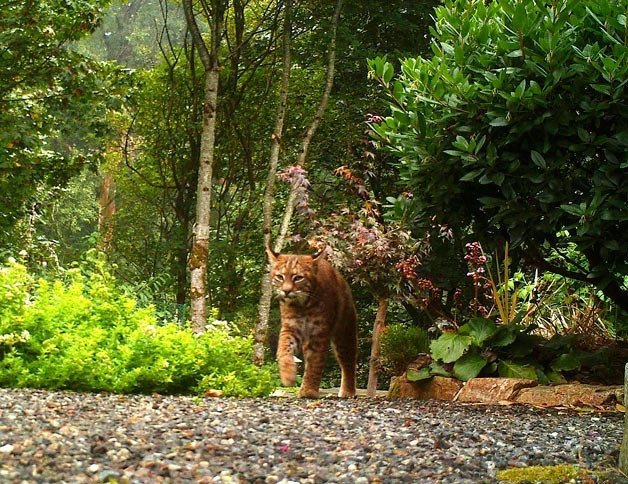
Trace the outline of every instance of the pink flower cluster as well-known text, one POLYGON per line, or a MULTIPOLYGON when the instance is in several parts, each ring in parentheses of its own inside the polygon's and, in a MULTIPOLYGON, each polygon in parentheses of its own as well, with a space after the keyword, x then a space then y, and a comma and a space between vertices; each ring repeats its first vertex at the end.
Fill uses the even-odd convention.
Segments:
POLYGON ((307 217, 311 216, 315 211, 309 206, 309 195, 308 191, 311 184, 307 177, 307 172, 301 165, 294 165, 286 168, 281 172, 277 174, 278 179, 283 182, 291 184, 296 192, 296 209, 302 216, 307 217))
POLYGON ((474 313, 484 316, 489 312, 488 308, 484 305, 480 303, 479 298, 480 293, 483 288, 483 283, 486 281, 484 264, 487 262, 487 258, 484 254, 480 242, 472 242, 466 244, 467 253, 464 258, 467 262, 469 271, 466 276, 473 278, 473 282, 475 295, 472 301, 470 302, 469 307, 474 313))
POLYGON ((367 123, 374 124, 378 124, 382 122, 383 121, 383 117, 382 116, 371 113, 366 113, 367 123))
POLYGON ((464 258, 467 262, 469 270, 466 276, 472 277, 475 283, 480 280, 485 272, 484 265, 486 263, 487 259, 483 252, 479 242, 466 243, 467 254, 464 258))

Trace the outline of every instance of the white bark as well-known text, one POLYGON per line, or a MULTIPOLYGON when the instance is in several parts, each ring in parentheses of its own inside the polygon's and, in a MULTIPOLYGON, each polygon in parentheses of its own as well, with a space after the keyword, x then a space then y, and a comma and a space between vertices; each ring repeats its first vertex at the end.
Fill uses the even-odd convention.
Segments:
POLYGON ((101 176, 100 183, 99 204, 98 231, 100 235, 100 240, 98 245, 101 250, 106 253, 110 252, 113 239, 113 227, 116 208, 114 193, 115 189, 114 177, 110 172, 106 172, 101 176))
MULTIPOLYGON (((281 83, 276 121, 272 137, 269 169, 263 202, 263 238, 264 248, 268 247, 271 241, 272 221, 272 212, 274 196, 274 189, 283 133, 288 94, 291 63, 291 12, 292 0, 285 0, 282 43, 283 47, 283 59, 281 83)), ((258 313, 259 317, 256 327, 255 334, 254 363, 261 366, 264 361, 264 353, 272 293, 269 268, 267 267, 264 272, 262 279, 260 300, 258 304, 258 313)))
POLYGON ((210 233, 211 192, 215 142, 217 94, 219 81, 219 72, 217 67, 206 74, 205 93, 205 102, 201 135, 200 160, 198 175, 196 210, 196 220, 193 231, 193 242, 190 257, 190 278, 191 282, 190 301, 190 313, 192 325, 195 332, 201 332, 205 331, 207 308, 206 300, 207 294, 207 269, 210 233))
MULTIPOLYGON (((298 165, 303 166, 307 157, 309 146, 326 109, 333 84, 335 66, 337 29, 343 0, 338 0, 332 21, 332 33, 329 48, 329 53, 325 88, 315 116, 305 134, 297 160, 298 165)), ((254 354, 254 361, 258 364, 263 363, 263 353, 269 317, 272 293, 269 275, 269 268, 266 267, 262 281, 262 291, 258 308, 258 321, 255 334, 256 342, 256 348, 254 354)), ((297 194, 295 189, 291 189, 279 231, 273 247, 276 252, 280 252, 283 247, 286 236, 294 210, 297 194)), ((264 243, 269 246, 272 223, 272 200, 274 193, 274 179, 276 172, 276 165, 271 182, 269 173, 270 191, 268 184, 265 195, 265 202, 264 223, 264 243), (268 208, 265 206, 268 201, 268 208)), ((274 139, 273 149, 277 149, 277 157, 280 149, 280 139, 274 139)), ((286 72, 286 57, 284 51, 284 75, 286 72)), ((288 74, 289 72, 289 56, 288 59, 288 74)), ((280 113, 278 109, 278 122, 280 113)), ((286 97, 287 95, 287 83, 286 85, 286 97)), ((286 44, 284 38, 284 49, 286 44)))
POLYGON ((193 10, 192 0, 182 0, 187 22, 195 46, 205 69, 204 103, 201 136, 200 159, 197 190, 196 220, 193 232, 193 241, 190 256, 190 298, 191 302, 190 315, 193 330, 198 333, 205 331, 207 315, 207 267, 210 238, 210 219, 212 176, 215 148, 216 118, 219 81, 218 47, 221 41, 224 15, 226 4, 223 0, 212 1, 210 25, 211 31, 209 49, 205 43, 200 33, 193 10))

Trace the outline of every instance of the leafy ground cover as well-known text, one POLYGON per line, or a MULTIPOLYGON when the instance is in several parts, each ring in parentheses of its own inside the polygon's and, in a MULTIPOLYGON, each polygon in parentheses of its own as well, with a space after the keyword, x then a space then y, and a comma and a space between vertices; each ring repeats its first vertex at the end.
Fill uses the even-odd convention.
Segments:
POLYGON ((277 384, 273 366, 257 367, 251 363, 253 341, 250 337, 241 335, 227 322, 213 321, 202 334, 196 334, 187 326, 178 323, 158 320, 152 307, 139 308, 134 299, 118 288, 118 283, 109 273, 104 259, 93 252, 85 263, 52 280, 32 278, 24 265, 12 259, 0 268, 0 386, 128 393, 202 393, 212 390, 219 390, 230 396, 255 396, 268 394, 277 384))

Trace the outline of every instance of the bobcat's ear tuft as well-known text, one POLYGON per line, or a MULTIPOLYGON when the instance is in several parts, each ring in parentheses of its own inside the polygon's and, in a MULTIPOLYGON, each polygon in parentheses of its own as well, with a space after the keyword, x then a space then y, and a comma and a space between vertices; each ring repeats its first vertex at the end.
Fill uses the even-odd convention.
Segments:
POLYGON ((269 259, 272 263, 276 263, 277 260, 279 256, 279 253, 276 253, 269 245, 266 247, 266 251, 268 255, 269 259))
POLYGON ((323 259, 325 258, 327 246, 325 245, 324 247, 312 256, 312 260, 315 261, 320 260, 318 259, 323 259))

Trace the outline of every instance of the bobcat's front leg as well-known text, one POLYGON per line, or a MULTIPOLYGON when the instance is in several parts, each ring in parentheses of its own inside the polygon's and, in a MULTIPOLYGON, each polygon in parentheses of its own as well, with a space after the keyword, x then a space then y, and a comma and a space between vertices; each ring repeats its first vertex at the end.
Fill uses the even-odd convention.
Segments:
POLYGON ((277 357, 279 368, 279 372, 281 381, 284 386, 292 386, 296 383, 297 370, 294 357, 295 349, 298 348, 300 337, 298 330, 290 324, 283 323, 281 327, 278 344, 277 353, 277 357))
POLYGON ((310 341, 303 345, 303 351, 305 363, 305 369, 302 384, 298 396, 301 398, 318 398, 320 394, 319 391, 323 371, 329 347, 329 339, 322 339, 318 341, 310 341))

